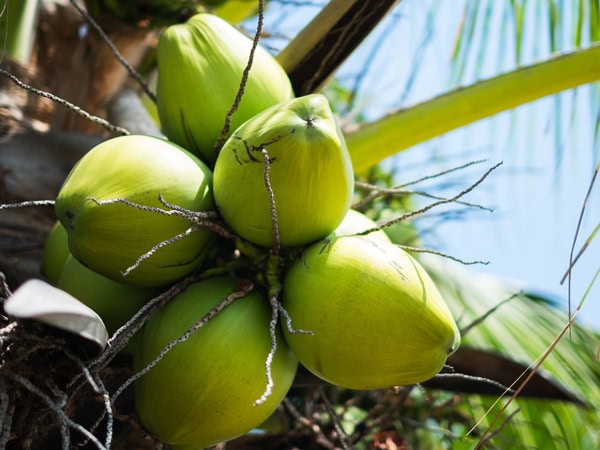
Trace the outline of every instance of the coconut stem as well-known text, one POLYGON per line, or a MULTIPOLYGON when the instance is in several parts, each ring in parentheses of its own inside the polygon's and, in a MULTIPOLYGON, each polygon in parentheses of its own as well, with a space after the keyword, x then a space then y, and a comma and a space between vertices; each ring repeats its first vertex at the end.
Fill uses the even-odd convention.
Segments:
POLYGON ((285 319, 289 332, 313 334, 303 330, 293 331, 291 325, 291 318, 280 302, 279 297, 282 290, 281 273, 280 239, 274 191, 271 185, 269 175, 271 159, 267 150, 263 146, 260 150, 265 165, 264 170, 264 183, 268 194, 273 234, 273 243, 267 263, 266 272, 266 278, 269 294, 269 301, 272 315, 269 327, 271 346, 265 362, 267 384, 263 393, 259 399, 255 401, 254 406, 259 405, 265 402, 271 394, 274 383, 272 376, 272 362, 277 349, 277 329, 280 312, 285 319))
POLYGON ((261 397, 254 402, 255 407, 265 402, 271 394, 274 383, 272 375, 272 362, 277 349, 277 328, 279 316, 279 307, 278 309, 279 302, 276 294, 274 294, 269 296, 269 302, 271 307, 272 315, 269 327, 271 346, 265 362, 267 384, 261 397))

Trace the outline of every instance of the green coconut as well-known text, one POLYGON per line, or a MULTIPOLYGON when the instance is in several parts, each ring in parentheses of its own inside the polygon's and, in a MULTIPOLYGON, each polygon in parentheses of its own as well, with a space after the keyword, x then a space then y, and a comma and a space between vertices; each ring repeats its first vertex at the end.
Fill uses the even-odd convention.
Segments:
POLYGON ((67 231, 58 220, 50 230, 44 245, 40 270, 41 274, 44 275, 50 284, 56 285, 59 279, 66 261, 70 254, 68 246, 68 238, 67 231))
POLYGON ((266 156, 269 160, 268 177, 274 200, 278 226, 280 244, 284 246, 301 246, 325 237, 341 223, 350 207, 353 193, 353 170, 344 139, 326 98, 320 94, 312 94, 295 99, 268 109, 250 119, 237 129, 224 145, 217 159, 214 170, 214 192, 216 205, 227 224, 240 236, 256 244, 267 247, 274 245, 273 224, 269 191, 265 179, 266 156))
POLYGON ((91 269, 118 282, 146 287, 166 285, 186 275, 202 264, 214 235, 206 229, 193 232, 177 241, 159 248, 131 271, 126 272, 143 255, 162 242, 176 237, 190 228, 190 222, 182 217, 170 216, 120 203, 98 204, 121 199, 149 207, 165 208, 159 200, 159 194, 169 203, 193 211, 214 210, 211 186, 212 173, 198 158, 180 147, 165 140, 146 136, 131 135, 113 138, 99 144, 84 155, 69 174, 58 194, 55 204, 56 215, 67 232, 70 251, 79 261, 91 269))
MULTIPOLYGON (((157 49, 158 74, 157 83, 157 108, 163 132, 169 139, 195 153, 211 166, 217 157, 214 147, 225 124, 225 119, 235 100, 252 49, 252 40, 224 20, 212 14, 201 13, 191 17, 186 23, 169 26, 160 36, 157 49)), ((258 46, 254 54, 253 62, 239 107, 232 116, 228 135, 244 122, 263 110, 276 104, 294 98, 289 78, 279 64, 266 50, 258 46)))
MULTIPOLYGON (((151 299, 161 292, 155 288, 143 288, 119 283, 101 275, 87 268, 71 255, 69 255, 64 265, 62 273, 57 283, 57 287, 70 294, 95 311, 103 321, 109 334, 113 334, 130 319, 151 299)), ((133 346, 127 346, 128 352, 132 352, 133 346)))
MULTIPOLYGON (((176 450, 201 449, 246 433, 261 424, 274 412, 289 390, 297 369, 297 361, 279 333, 277 350, 272 361, 273 388, 271 393, 263 403, 255 404, 264 392, 267 384, 265 362, 271 346, 269 333, 270 309, 262 296, 256 290, 245 297, 236 300, 196 331, 185 341, 173 347, 161 360, 135 383, 136 410, 143 425, 163 442, 176 450)), ((181 336, 207 313, 235 290, 238 281, 229 277, 216 277, 194 283, 153 316, 145 326, 139 339, 134 359, 135 369, 139 371, 145 367, 172 341, 181 336)))
POLYGON ((311 330, 313 334, 290 334, 284 330, 288 344, 302 364, 317 376, 333 384, 352 389, 376 389, 422 382, 435 376, 442 368, 447 358, 458 346, 460 335, 450 311, 430 277, 417 261, 401 249, 385 241, 359 236, 337 237, 333 234, 325 241, 316 243, 308 247, 289 271, 284 282, 283 304, 290 316, 295 329, 311 330))
POLYGON ((366 215, 354 209, 350 209, 347 213, 342 222, 334 231, 335 235, 339 237, 343 236, 362 235, 361 233, 370 232, 363 235, 368 238, 385 241, 383 242, 392 243, 390 239, 384 230, 370 231, 378 228, 378 224, 366 215))

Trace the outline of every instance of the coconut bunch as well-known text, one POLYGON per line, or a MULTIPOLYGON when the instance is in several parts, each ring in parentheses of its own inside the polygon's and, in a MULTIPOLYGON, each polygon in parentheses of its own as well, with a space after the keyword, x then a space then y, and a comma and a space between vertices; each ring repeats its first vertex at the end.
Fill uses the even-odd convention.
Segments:
POLYGON ((422 382, 436 375, 460 342, 456 323, 433 282, 417 261, 398 247, 367 217, 350 209, 354 174, 344 139, 327 99, 321 93, 294 98, 288 77, 272 56, 258 46, 239 107, 230 115, 253 43, 227 22, 203 12, 180 24, 167 28, 159 39, 157 105, 165 140, 136 134, 108 139, 90 150, 73 168, 54 202, 59 222, 48 238, 42 267, 49 280, 95 309, 113 330, 125 323, 148 299, 189 274, 199 272, 214 274, 194 283, 151 317, 128 349, 133 352, 135 371, 149 370, 135 382, 136 409, 142 425, 176 450, 204 448, 246 433, 268 419, 291 388, 298 363, 326 382, 350 389, 375 389, 422 382), (276 299, 288 314, 273 331, 269 297, 276 299), (191 334, 190 329, 227 298, 232 302, 191 334))

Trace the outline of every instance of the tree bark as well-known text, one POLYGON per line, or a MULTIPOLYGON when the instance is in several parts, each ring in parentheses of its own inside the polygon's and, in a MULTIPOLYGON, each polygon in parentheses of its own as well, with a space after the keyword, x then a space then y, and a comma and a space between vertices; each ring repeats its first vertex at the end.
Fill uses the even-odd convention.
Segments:
MULTIPOLYGON (((128 73, 116 58, 109 47, 70 3, 62 1, 54 3, 42 2, 36 47, 36 57, 34 63, 39 74, 38 80, 46 90, 80 107, 91 114, 106 117, 106 105, 128 80, 128 73)), ((135 27, 116 20, 104 19, 100 25, 124 58, 134 67, 138 66, 155 39, 155 31, 144 28, 135 27)), ((98 133, 102 130, 95 124, 60 106, 56 106, 47 120, 51 128, 91 133, 98 133)))

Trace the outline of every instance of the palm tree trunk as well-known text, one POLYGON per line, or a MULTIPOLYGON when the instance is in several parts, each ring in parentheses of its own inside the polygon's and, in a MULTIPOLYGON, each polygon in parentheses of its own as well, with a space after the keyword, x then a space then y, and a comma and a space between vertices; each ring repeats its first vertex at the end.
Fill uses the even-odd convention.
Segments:
MULTIPOLYGON (((121 89, 128 79, 128 73, 117 60, 109 47, 69 2, 51 3, 43 2, 41 10, 36 45, 36 54, 34 63, 39 76, 38 80, 46 90, 80 107, 91 114, 102 117, 106 115, 106 106, 115 93, 121 89)), ((134 67, 138 66, 151 44, 155 32, 148 29, 135 27, 116 20, 104 19, 100 25, 124 58, 134 67)), ((52 128, 92 133, 100 131, 98 126, 80 117, 75 113, 61 107, 54 107, 48 122, 52 128)))

